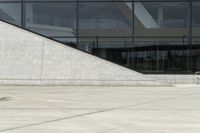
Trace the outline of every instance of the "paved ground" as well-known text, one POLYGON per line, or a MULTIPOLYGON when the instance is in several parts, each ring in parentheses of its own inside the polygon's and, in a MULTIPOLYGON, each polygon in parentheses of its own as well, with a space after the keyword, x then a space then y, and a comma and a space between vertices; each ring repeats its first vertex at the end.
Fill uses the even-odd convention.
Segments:
POLYGON ((190 86, 183 86, 168 88, 152 88, 114 87, 27 87, 2 87, 0 89, 0 132, 13 133, 200 133, 200 87, 190 86))

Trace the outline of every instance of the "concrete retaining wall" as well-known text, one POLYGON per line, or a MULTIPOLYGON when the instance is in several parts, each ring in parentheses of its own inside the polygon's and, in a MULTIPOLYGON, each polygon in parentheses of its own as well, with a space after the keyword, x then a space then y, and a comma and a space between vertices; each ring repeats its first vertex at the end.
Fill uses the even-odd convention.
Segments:
POLYGON ((3 85, 123 85, 146 86, 163 86, 167 85, 150 78, 150 79, 145 76, 141 74, 117 65, 88 54, 56 42, 19 28, 0 21, 0 84, 3 85))
POLYGON ((173 74, 169 75, 161 75, 157 74, 159 75, 146 75, 150 78, 157 79, 161 81, 166 82, 170 84, 196 84, 200 81, 197 80, 198 77, 200 80, 200 75, 176 75, 178 74, 171 75, 173 74))

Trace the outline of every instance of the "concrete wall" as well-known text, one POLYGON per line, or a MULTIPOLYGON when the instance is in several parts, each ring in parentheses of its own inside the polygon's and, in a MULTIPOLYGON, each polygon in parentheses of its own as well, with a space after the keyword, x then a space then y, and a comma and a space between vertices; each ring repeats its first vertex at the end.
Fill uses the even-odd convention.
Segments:
POLYGON ((150 79, 145 76, 141 74, 117 65, 106 61, 88 54, 53 41, 24 30, 5 23, 0 21, 0 84, 3 85, 123 85, 146 86, 164 86, 164 84, 155 80, 151 78, 150 79))
POLYGON ((167 75, 163 75, 157 74, 159 75, 147 75, 147 77, 160 80, 161 81, 166 82, 170 84, 198 84, 198 81, 200 84, 200 75, 181 75, 173 74, 175 75, 171 74, 169 75, 165 74, 167 75))

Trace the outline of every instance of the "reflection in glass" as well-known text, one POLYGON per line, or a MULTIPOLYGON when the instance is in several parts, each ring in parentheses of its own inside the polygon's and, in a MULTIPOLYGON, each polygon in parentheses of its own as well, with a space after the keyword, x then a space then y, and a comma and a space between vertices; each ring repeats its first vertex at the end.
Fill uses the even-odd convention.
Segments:
POLYGON ((21 4, 19 3, 0 3, 0 19, 6 21, 7 21, 14 24, 19 25, 21 25, 21 4))
POLYGON ((113 1, 91 0, 78 0, 80 1, 72 0, 33 0, 24 0, 24 4, 19 0, 0 0, 0 19, 17 25, 24 26, 23 28, 33 31, 61 42, 65 44, 79 49, 116 63, 144 73, 190 73, 200 70, 200 17, 200 2, 192 2, 192 17, 190 13, 191 6, 189 2, 179 0, 172 2, 161 0, 154 1, 146 0, 134 2, 117 0, 113 1), (190 31, 191 21, 192 23, 192 38, 190 38, 190 31))
POLYGON ((70 3, 27 3, 26 6, 26 28, 28 28, 28 29, 39 33, 49 37, 53 36, 57 40, 61 41, 65 43, 76 43, 76 38, 75 40, 76 32, 76 4, 72 2, 70 3), (64 36, 69 37, 67 38, 58 38, 64 36))

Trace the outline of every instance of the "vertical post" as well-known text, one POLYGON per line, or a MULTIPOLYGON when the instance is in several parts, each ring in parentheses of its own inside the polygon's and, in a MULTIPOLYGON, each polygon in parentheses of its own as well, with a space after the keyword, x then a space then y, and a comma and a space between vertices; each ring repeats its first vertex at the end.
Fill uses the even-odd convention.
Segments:
POLYGON ((163 6, 161 5, 159 5, 158 12, 158 23, 160 28, 163 28, 163 6))
POLYGON ((188 58, 187 61, 188 59, 187 64, 188 62, 187 66, 187 70, 190 71, 191 71, 192 63, 192 2, 190 1, 187 3, 189 4, 188 7, 188 18, 187 31, 188 45, 188 58))
POLYGON ((80 1, 76 0, 76 48, 78 46, 79 42, 79 2, 80 1))
POLYGON ((156 70, 159 71, 160 69, 160 65, 159 58, 160 60, 159 56, 160 58, 159 46, 158 45, 154 45, 156 46, 156 70))
POLYGON ((24 28, 25 28, 26 24, 26 21, 25 23, 26 19, 25 8, 25 4, 24 0, 21 0, 21 27, 24 28))
MULTIPOLYGON (((160 3, 159 5, 158 12, 158 22, 159 28, 163 28, 164 17, 163 14, 163 7, 160 3)), ((156 52, 157 50, 156 57, 156 66, 158 72, 160 69, 160 51, 159 46, 156 46, 156 52)))
MULTIPOLYGON (((185 62, 185 36, 186 38, 185 34, 182 39, 182 45, 183 43, 182 50, 182 61, 185 62)), ((187 65, 184 65, 183 68, 184 71, 187 65)))
POLYGON ((189 47, 190 53, 189 51, 190 55, 189 54, 190 58, 190 62, 188 63, 190 63, 189 68, 191 71, 192 67, 192 1, 189 1, 189 47))
POLYGON ((135 58, 134 53, 135 55, 134 51, 135 39, 135 27, 134 29, 135 23, 135 18, 134 20, 135 14, 135 4, 134 0, 132 0, 132 43, 130 55, 130 61, 129 61, 131 65, 130 64, 131 68, 136 68, 135 62, 135 58))
POLYGON ((34 21, 33 18, 34 20, 33 15, 34 15, 33 8, 33 4, 25 4, 26 20, 25 18, 26 24, 28 23, 31 24, 35 23, 32 21, 34 21))
POLYGON ((96 37, 96 47, 98 50, 99 46, 99 40, 97 35, 96 37))

